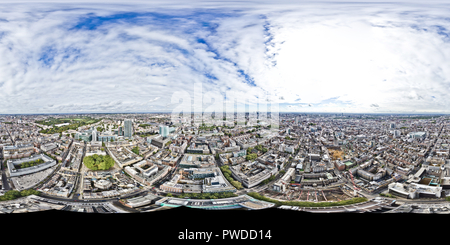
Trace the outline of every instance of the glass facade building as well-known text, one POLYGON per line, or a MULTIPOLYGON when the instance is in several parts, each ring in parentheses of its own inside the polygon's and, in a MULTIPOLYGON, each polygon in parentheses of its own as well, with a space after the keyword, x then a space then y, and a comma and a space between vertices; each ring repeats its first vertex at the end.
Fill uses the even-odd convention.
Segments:
POLYGON ((164 137, 167 137, 169 134, 169 128, 168 126, 160 125, 159 128, 159 134, 164 137))
POLYGON ((132 122, 131 120, 125 120, 124 125, 124 137, 132 137, 133 132, 131 131, 133 131, 132 122))

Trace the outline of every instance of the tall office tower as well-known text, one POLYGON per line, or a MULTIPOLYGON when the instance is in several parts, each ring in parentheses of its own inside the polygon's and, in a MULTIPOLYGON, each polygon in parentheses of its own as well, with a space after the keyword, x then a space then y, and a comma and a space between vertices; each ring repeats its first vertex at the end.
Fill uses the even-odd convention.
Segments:
POLYGON ((132 137, 133 132, 132 121, 127 119, 126 121, 125 119, 124 126, 124 137, 132 137))
POLYGON ((395 128, 395 123, 391 123, 390 126, 390 128, 393 128, 391 129, 395 128))
POLYGON ((295 124, 298 124, 298 116, 296 116, 295 119, 295 124))
POLYGON ((159 128, 159 134, 164 137, 167 137, 169 133, 169 128, 168 126, 160 125, 159 128))
POLYGON ((119 126, 118 131, 118 136, 123 136, 123 130, 122 126, 119 126))
POLYGON ((95 142, 97 141, 97 132, 95 128, 95 126, 92 132, 92 141, 95 142))

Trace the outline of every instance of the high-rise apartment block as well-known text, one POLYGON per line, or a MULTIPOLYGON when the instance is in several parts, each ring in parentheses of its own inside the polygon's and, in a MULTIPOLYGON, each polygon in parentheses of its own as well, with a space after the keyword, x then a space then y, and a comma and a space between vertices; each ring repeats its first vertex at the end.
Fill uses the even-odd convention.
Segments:
POLYGON ((169 133, 169 128, 168 126, 160 125, 159 128, 159 134, 164 137, 167 137, 169 133))
POLYGON ((126 121, 125 119, 124 126, 124 137, 132 137, 133 131, 132 121, 127 119, 126 121))

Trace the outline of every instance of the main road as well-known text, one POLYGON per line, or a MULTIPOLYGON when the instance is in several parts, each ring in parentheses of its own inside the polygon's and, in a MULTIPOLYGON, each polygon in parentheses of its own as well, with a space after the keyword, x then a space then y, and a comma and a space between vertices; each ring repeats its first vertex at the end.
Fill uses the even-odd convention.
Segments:
POLYGON ((355 204, 342 206, 326 207, 321 207, 309 208, 305 207, 297 209, 300 211, 303 211, 315 213, 333 213, 354 212, 370 212, 377 211, 381 210, 383 206, 389 206, 389 203, 387 202, 384 203, 371 200, 363 203, 359 203, 355 204))
MULTIPOLYGON (((11 187, 9 185, 8 180, 4 166, 2 166, 1 170, 2 184, 2 189, 6 191, 9 190, 11 190, 11 187)), ((0 160, 2 161, 1 164, 3 165, 3 159, 0 160)))

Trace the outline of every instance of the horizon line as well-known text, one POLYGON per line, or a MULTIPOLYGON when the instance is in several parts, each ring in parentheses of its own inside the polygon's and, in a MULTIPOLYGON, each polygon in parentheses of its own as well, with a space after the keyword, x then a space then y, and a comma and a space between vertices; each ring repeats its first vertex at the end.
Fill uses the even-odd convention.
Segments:
MULTIPOLYGON (((405 115, 450 115, 450 113, 440 113, 418 112, 413 112, 415 113, 407 112, 376 112, 365 113, 361 112, 345 112, 347 113, 339 112, 297 112, 285 111, 281 111, 277 113, 292 114, 336 114, 340 115, 349 114, 356 114, 363 115, 367 114, 374 115, 397 115, 401 114, 405 115)), ((67 112, 63 113, 0 113, 0 116, 17 115, 56 115, 79 114, 170 114, 173 112, 67 112)), ((261 113, 258 111, 250 112, 244 111, 246 112, 233 112, 233 114, 250 113, 261 113)), ((189 114, 211 113, 216 113, 214 112, 191 112, 189 114)), ((226 112, 219 112, 216 114, 226 114, 226 112)))

